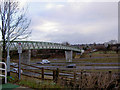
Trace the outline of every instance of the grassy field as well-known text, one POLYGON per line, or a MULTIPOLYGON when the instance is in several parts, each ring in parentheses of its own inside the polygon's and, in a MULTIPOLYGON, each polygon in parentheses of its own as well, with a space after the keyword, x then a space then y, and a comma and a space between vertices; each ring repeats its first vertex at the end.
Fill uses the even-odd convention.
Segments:
MULTIPOLYGON (((73 62, 87 62, 100 63, 108 63, 112 62, 110 63, 114 62, 118 62, 118 53, 117 55, 115 51, 108 51, 105 55, 104 52, 100 51, 99 52, 95 52, 91 53, 91 59, 89 55, 90 54, 83 54, 82 56, 78 56, 81 57, 76 59, 74 58, 73 57, 73 62), (83 59, 84 58, 86 59, 83 59)), ((51 59, 47 58, 52 62, 59 62, 57 63, 62 62, 66 62, 65 58, 57 59, 55 58, 51 59)), ((43 59, 37 59, 31 58, 31 62, 43 61, 41 60, 43 59)))
MULTIPOLYGON (((118 57, 112 57, 98 58, 94 58, 90 57, 92 58, 87 58, 73 59, 72 62, 75 63, 85 63, 89 62, 94 63, 118 63, 118 57)), ((60 59, 56 60, 48 59, 49 60, 53 63, 66 63, 66 60, 64 59, 60 59)), ((42 60, 36 60, 32 62, 40 61, 42 60)))
POLYGON ((30 77, 24 76, 22 74, 21 79, 22 80, 18 80, 18 78, 17 74, 13 73, 11 73, 11 77, 12 75, 13 80, 10 80, 9 83, 17 84, 18 85, 31 88, 35 89, 36 88, 65 88, 65 87, 58 84, 57 84, 51 80, 46 81, 48 80, 42 80, 30 77))

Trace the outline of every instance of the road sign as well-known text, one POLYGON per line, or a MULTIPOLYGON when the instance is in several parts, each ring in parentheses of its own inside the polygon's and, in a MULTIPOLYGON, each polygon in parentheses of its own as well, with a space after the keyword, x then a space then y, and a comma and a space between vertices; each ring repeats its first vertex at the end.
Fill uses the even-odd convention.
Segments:
POLYGON ((18 53, 22 53, 22 47, 20 42, 18 45, 18 53))

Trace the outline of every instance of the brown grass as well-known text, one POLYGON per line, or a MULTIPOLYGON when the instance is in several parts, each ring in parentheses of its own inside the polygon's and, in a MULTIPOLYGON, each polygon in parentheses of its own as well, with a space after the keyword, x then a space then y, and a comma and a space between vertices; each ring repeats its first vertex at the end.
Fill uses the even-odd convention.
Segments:
POLYGON ((108 88, 106 89, 113 88, 120 88, 119 85, 120 83, 118 81, 118 77, 116 76, 113 75, 115 74, 111 74, 104 72, 105 73, 101 72, 102 73, 91 73, 90 75, 84 74, 82 74, 78 75, 78 77, 76 81, 76 84, 74 80, 68 80, 67 78, 61 77, 61 80, 60 78, 59 83, 63 85, 64 84, 66 86, 73 88, 73 87, 78 88, 108 88))

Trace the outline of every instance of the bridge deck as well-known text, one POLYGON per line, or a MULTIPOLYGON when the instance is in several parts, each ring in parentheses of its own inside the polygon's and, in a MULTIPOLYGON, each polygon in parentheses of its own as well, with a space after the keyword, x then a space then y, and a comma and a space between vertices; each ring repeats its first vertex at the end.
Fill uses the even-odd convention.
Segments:
MULTIPOLYGON (((74 51, 81 52, 81 48, 80 50, 79 48, 66 45, 58 44, 58 43, 44 42, 30 41, 13 41, 15 42, 10 42, 10 50, 17 50, 18 49, 18 45, 20 42, 23 50, 30 49, 57 49, 70 50, 74 51)), ((0 41, 0 45, 2 46, 2 41, 0 41)))

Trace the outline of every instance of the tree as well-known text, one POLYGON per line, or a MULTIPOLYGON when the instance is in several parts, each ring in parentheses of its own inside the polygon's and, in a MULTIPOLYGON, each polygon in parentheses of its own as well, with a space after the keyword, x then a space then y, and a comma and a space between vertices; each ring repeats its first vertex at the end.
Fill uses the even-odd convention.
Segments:
POLYGON ((19 7, 19 2, 14 0, 15 1, 11 0, 10 1, 10 3, 9 2, 9 0, 1 0, 0 3, 0 29, 2 36, 3 46, 2 59, 3 57, 2 61, 5 61, 6 48, 8 36, 8 19, 10 23, 9 27, 10 25, 9 29, 10 28, 9 32, 11 33, 9 33, 10 41, 12 41, 22 39, 24 39, 28 37, 31 33, 31 29, 30 31, 28 28, 30 24, 31 20, 29 20, 26 16, 26 9, 22 8, 19 7), (9 9, 9 4, 10 4, 10 12, 9 9))
POLYGON ((68 45, 69 47, 70 43, 66 41, 67 42, 62 42, 63 45, 68 45))

